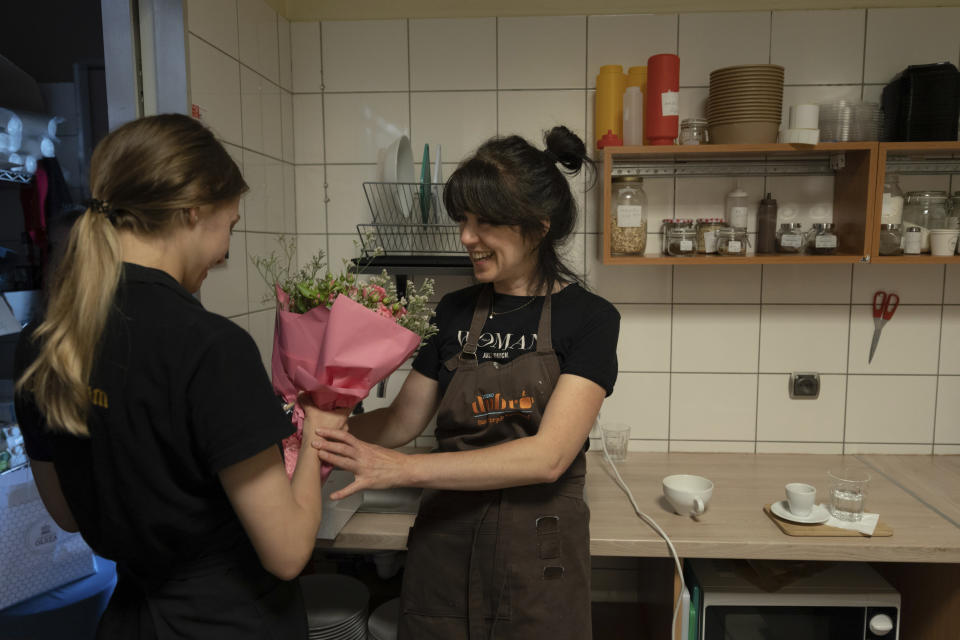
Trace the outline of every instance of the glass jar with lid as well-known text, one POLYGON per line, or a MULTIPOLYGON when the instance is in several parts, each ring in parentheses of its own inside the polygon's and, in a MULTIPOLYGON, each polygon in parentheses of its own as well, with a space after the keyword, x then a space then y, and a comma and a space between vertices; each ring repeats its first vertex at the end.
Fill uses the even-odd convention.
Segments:
POLYGON ((727 226, 722 218, 701 218, 697 220, 696 232, 697 230, 697 252, 703 254, 712 254, 716 253, 716 231, 727 226))
POLYGON ((725 227, 717 231, 717 254, 720 256, 746 256, 748 242, 746 228, 737 227, 739 228, 725 227))
POLYGON ((947 217, 946 213, 947 191, 913 191, 906 194, 903 216, 903 224, 908 227, 915 226, 921 228, 921 252, 926 253, 930 251, 929 231, 932 229, 947 228, 947 217))
POLYGON ((697 230, 691 227, 677 227, 669 230, 666 234, 666 254, 670 256, 681 256, 688 257, 696 255, 697 230))
POLYGON ((676 228, 693 228, 694 224, 693 219, 686 219, 677 218, 673 219, 664 219, 661 224, 661 255, 668 255, 667 250, 667 236, 669 231, 676 228))
POLYGON ((898 174, 886 174, 885 176, 882 200, 881 223, 890 224, 901 224, 904 205, 904 196, 899 184, 898 174))
POLYGON ((960 222, 960 191, 956 191, 947 201, 947 212, 949 228, 959 228, 954 225, 960 222))
POLYGON ((902 224, 886 223, 881 223, 878 252, 882 256, 897 256, 903 254, 902 241, 903 243, 902 224))
POLYGON ((777 233, 777 251, 780 253, 802 254, 804 250, 805 238, 802 228, 802 224, 798 222, 781 223, 777 233))
POLYGON ((834 223, 814 223, 807 239, 807 252, 814 255, 832 255, 837 253, 838 241, 834 223))
POLYGON ((679 145, 695 145, 706 144, 710 141, 707 127, 708 123, 706 119, 689 118, 683 120, 680 124, 679 145))
POLYGON ((644 255, 647 236, 647 198, 642 186, 643 179, 638 176, 612 176, 612 205, 610 214, 611 226, 611 249, 613 254, 622 255, 644 255))

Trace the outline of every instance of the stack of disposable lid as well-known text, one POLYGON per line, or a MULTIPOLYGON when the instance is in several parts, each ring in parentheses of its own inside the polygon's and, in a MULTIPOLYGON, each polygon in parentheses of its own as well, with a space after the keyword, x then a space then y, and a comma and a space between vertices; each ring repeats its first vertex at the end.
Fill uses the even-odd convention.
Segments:
POLYGON ((783 66, 768 64, 734 66, 716 70, 710 73, 710 87, 707 108, 707 114, 711 144, 723 144, 751 143, 758 144, 776 142, 781 118, 783 91, 784 70, 783 66))
POLYGON ((844 142, 863 141, 879 141, 883 126, 883 116, 879 104, 845 100, 839 100, 833 103, 820 105, 819 118, 820 138, 824 141, 844 142))
POLYGON ((317 574, 304 576, 299 579, 306 609, 309 629, 307 637, 311 640, 366 640, 369 591, 363 583, 349 576, 334 574, 317 574))

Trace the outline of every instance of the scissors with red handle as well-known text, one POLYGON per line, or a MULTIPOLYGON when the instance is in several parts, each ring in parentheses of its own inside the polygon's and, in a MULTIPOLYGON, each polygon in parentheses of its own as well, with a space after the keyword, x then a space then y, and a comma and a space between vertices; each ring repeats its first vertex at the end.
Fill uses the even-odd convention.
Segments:
POLYGON ((868 363, 871 363, 878 344, 882 329, 887 322, 893 317, 894 313, 899 305, 900 300, 898 295, 894 293, 889 293, 882 291, 877 291, 874 296, 873 303, 873 315, 875 327, 869 355, 868 363))

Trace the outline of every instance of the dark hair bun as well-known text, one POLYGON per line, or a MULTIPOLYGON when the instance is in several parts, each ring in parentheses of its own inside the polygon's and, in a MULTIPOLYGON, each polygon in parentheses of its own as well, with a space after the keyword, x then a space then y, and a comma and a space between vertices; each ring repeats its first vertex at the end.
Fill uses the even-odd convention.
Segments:
POLYGON ((557 159, 555 160, 571 174, 576 174, 582 167, 586 158, 586 148, 583 141, 566 127, 561 125, 554 127, 543 135, 547 150, 557 159))

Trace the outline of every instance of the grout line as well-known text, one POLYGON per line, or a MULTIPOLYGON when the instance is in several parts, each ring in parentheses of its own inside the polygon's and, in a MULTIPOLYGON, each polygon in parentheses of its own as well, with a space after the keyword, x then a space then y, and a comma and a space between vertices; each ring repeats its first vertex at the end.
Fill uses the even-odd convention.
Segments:
POLYGON ((850 358, 852 327, 852 317, 854 306, 852 303, 853 297, 854 277, 855 279, 854 266, 850 264, 850 309, 848 315, 848 325, 847 348, 846 367, 844 391, 844 407, 843 422, 842 443, 843 441, 842 453, 846 454, 846 436, 847 422, 849 411, 849 393, 850 371, 850 358))
POLYGON ((500 130, 500 98, 499 55, 499 17, 495 17, 495 81, 496 103, 496 115, 495 119, 496 135, 501 135, 500 130))
POLYGON ((774 13, 771 9, 769 16, 768 44, 768 64, 772 64, 772 53, 774 18, 774 13))
MULTIPOLYGON (((321 117, 323 136, 322 148, 321 150, 323 162, 323 192, 324 196, 323 209, 325 257, 329 259, 330 253, 330 242, 328 206, 329 200, 329 185, 327 173, 327 159, 326 155, 328 138, 327 133, 327 120, 325 116, 326 108, 326 96, 323 46, 322 21, 318 21, 317 24, 319 45, 321 53, 320 59, 321 89, 321 117)), ((298 255, 298 262, 300 262, 300 256, 298 255)))
MULTIPOLYGON (((757 357, 757 371, 756 386, 755 409, 755 424, 754 447, 754 453, 757 454, 757 443, 759 436, 759 414, 760 392, 760 367, 762 352, 762 340, 763 328, 762 323, 763 311, 763 305, 761 304, 758 309, 758 335, 757 342, 758 346, 757 357)), ((763 282, 764 270, 761 264, 760 277, 760 298, 762 303, 763 282)))
POLYGON ((867 54, 868 29, 870 8, 864 9, 864 26, 863 35, 864 35, 862 56, 861 75, 861 101, 864 94, 864 85, 866 85, 865 70, 867 54))
POLYGON ((674 307, 673 303, 676 278, 675 267, 671 266, 671 298, 670 311, 669 360, 668 364, 670 371, 668 378, 668 391, 667 414, 668 421, 667 440, 667 452, 671 450, 670 444, 672 440, 672 408, 673 386, 674 375, 673 366, 674 313, 674 307))
POLYGON ((911 496, 926 507, 952 524, 956 527, 960 529, 960 524, 929 503, 922 497, 910 489, 901 484, 898 480, 884 472, 884 471, 872 464, 870 460, 863 457, 870 454, 858 454, 854 457, 878 473, 883 476, 893 484, 911 496))
POLYGON ((934 454, 935 450, 937 425, 938 421, 937 416, 940 389, 939 380, 939 374, 942 369, 942 357, 944 322, 944 314, 946 305, 942 304, 946 294, 946 265, 943 265, 943 286, 941 298, 940 313, 940 329, 938 345, 938 359, 937 368, 938 378, 935 393, 933 420, 933 431, 931 441, 931 454, 934 454))

